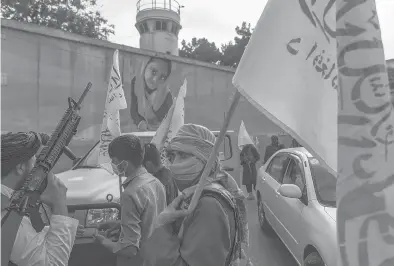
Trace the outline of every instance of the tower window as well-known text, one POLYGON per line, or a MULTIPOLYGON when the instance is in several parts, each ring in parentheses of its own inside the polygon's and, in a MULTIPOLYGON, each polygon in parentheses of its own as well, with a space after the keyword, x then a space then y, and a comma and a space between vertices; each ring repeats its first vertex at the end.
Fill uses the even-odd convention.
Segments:
POLYGON ((156 20, 155 29, 158 31, 166 31, 167 29, 167 23, 166 21, 162 21, 158 20, 157 22, 156 20))
POLYGON ((138 28, 141 35, 142 34, 144 33, 144 29, 142 25, 140 24, 138 28))
POLYGON ((145 22, 141 23, 138 27, 138 31, 139 29, 140 34, 142 34, 149 31, 148 28, 147 24, 148 23, 145 22))
POLYGON ((172 25, 171 32, 175 34, 176 35, 178 30, 178 26, 174 23, 172 23, 172 25))
POLYGON ((149 29, 147 23, 148 22, 143 22, 142 25, 146 33, 147 31, 148 33, 149 29))

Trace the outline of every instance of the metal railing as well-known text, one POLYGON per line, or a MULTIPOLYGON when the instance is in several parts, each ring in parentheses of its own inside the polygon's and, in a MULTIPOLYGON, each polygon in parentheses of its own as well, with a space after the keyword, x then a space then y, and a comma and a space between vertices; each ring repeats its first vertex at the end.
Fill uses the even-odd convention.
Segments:
POLYGON ((158 1, 154 0, 139 0, 136 5, 137 7, 137 13, 144 10, 166 10, 175 12, 179 14, 180 14, 180 9, 183 8, 176 0, 162 0, 158 1))

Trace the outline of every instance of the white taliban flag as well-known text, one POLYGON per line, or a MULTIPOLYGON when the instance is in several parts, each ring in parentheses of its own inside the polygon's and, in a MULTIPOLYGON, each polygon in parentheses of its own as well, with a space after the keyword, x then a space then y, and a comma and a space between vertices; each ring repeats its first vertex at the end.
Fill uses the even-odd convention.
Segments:
POLYGON ((238 134, 238 146, 241 151, 243 147, 243 146, 247 144, 250 144, 255 145, 247 131, 245 126, 244 121, 241 121, 241 123, 238 134))
POLYGON ((390 266, 394 264, 394 107, 391 101, 388 78, 378 17, 374 0, 353 1, 347 0, 337 0, 336 7, 337 21, 336 25, 338 66, 341 93, 338 114, 338 178, 336 190, 337 208, 337 224, 339 248, 338 261, 337 266, 390 266))
POLYGON ((259 145, 259 141, 257 136, 255 136, 255 138, 254 143, 256 147, 259 145))
POLYGON ((187 80, 185 79, 183 84, 180 89, 177 97, 170 109, 165 118, 162 122, 157 130, 155 135, 152 140, 151 143, 155 144, 157 148, 161 151, 163 163, 166 165, 167 164, 167 160, 165 156, 165 149, 170 141, 175 135, 181 126, 184 125, 185 103, 185 99, 187 92, 187 80))
POLYGON ((125 97, 120 74, 119 65, 119 53, 117 49, 113 56, 113 64, 111 70, 106 100, 105 107, 101 129, 100 138, 100 148, 98 162, 99 165, 106 164, 110 163, 110 159, 108 153, 108 146, 111 141, 115 138, 121 134, 120 127, 120 121, 119 110, 127 108, 127 103, 125 97))
POLYGON ((259 110, 285 131, 296 138, 298 142, 305 147, 333 170, 337 170, 337 96, 336 41, 324 29, 330 30, 333 26, 335 32, 335 10, 326 7, 330 0, 316 1, 309 1, 269 0, 258 22, 240 62, 232 82, 242 95, 246 98, 259 110), (324 20, 324 28, 320 25, 324 20))

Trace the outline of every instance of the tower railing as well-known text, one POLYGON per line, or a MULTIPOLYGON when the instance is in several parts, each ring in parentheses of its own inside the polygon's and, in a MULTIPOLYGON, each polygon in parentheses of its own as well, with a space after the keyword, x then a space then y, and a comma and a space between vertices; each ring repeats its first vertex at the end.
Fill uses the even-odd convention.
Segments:
POLYGON ((158 1, 154 0, 139 0, 136 5, 137 7, 137 13, 144 10, 166 10, 175 12, 179 14, 180 14, 180 9, 183 7, 175 0, 162 0, 158 1))

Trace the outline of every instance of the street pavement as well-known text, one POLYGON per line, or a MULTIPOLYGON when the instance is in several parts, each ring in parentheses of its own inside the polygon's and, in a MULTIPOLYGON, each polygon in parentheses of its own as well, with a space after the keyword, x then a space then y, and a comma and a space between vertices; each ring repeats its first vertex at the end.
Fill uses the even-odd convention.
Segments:
POLYGON ((262 232, 259 226, 257 211, 257 205, 256 200, 247 200, 248 217, 250 240, 250 245, 248 254, 254 266, 297 266, 297 264, 293 258, 279 238, 274 234, 268 235, 262 232))

